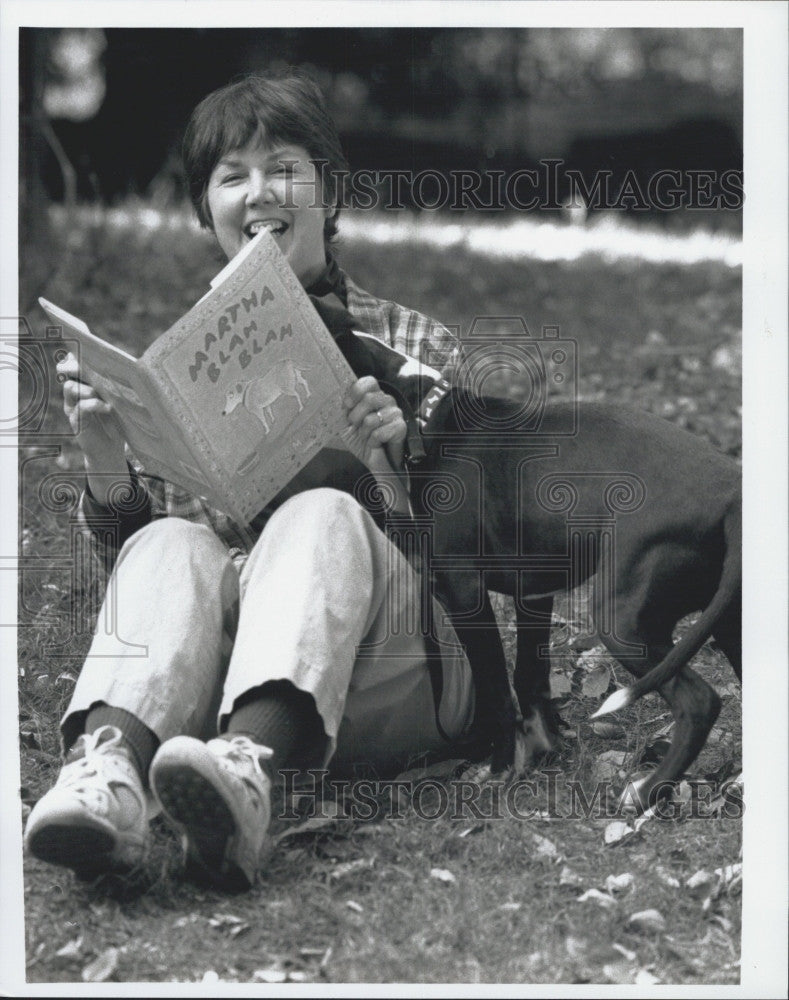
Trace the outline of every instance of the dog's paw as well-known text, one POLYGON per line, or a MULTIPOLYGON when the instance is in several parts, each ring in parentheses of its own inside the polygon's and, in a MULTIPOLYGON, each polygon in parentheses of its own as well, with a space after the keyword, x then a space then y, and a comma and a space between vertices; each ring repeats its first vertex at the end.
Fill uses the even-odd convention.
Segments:
POLYGON ((522 720, 516 731, 513 766, 516 773, 523 773, 534 765, 537 759, 554 753, 558 746, 558 738, 556 733, 552 732, 547 721, 539 710, 534 710, 531 715, 522 720))

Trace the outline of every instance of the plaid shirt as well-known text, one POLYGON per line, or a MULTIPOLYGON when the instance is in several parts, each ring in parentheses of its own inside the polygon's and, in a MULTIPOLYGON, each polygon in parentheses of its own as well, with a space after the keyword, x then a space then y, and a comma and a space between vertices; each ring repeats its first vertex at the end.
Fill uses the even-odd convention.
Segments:
MULTIPOLYGON (((146 475, 134 456, 128 455, 135 492, 125 510, 109 508, 97 502, 87 490, 83 491, 76 513, 78 522, 91 537, 97 557, 107 567, 113 561, 118 549, 128 537, 152 519, 173 516, 208 526, 227 546, 239 570, 268 518, 257 516, 253 530, 246 529, 196 496, 162 479, 146 475)), ((347 297, 347 309, 358 320, 361 329, 407 355, 440 371, 443 377, 450 378, 458 360, 459 342, 450 331, 432 319, 392 302, 379 299, 355 285, 347 276, 343 275, 347 297)))

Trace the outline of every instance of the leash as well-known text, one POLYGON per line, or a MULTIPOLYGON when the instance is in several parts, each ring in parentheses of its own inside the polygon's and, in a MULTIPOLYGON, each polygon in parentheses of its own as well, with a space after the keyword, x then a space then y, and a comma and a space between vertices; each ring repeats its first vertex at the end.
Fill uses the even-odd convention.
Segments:
MULTIPOLYGON (((379 379, 379 386, 394 398, 406 421, 407 435, 404 450, 404 461, 406 472, 420 464, 427 457, 422 436, 438 404, 452 388, 447 379, 440 379, 431 388, 416 412, 399 387, 379 379)), ((308 289, 312 303, 336 340, 345 333, 352 333, 358 323, 347 310, 331 280, 337 276, 329 270, 324 281, 308 289)), ((397 515, 403 531, 386 533, 410 564, 422 584, 421 604, 423 611, 427 600, 432 613, 433 604, 429 581, 425 579, 426 567, 422 548, 413 543, 420 540, 421 534, 411 516, 397 515), (414 541, 409 545, 406 540, 409 536, 414 541)), ((436 731, 445 743, 454 743, 443 728, 439 715, 444 683, 442 654, 431 623, 430 627, 422 629, 427 668, 432 690, 436 731)))
MULTIPOLYGON (((403 413, 407 428, 404 459, 407 472, 417 467, 427 457, 422 436, 438 404, 448 393, 452 387, 448 380, 441 378, 429 391, 416 412, 398 387, 384 381, 379 381, 379 385, 394 398, 403 413)), ((423 630, 423 639, 429 676, 433 695, 434 719, 438 734, 446 743, 456 743, 445 731, 438 716, 443 692, 443 660, 441 650, 431 622, 429 627, 423 630)), ((432 612, 432 591, 424 576, 428 571, 424 552, 417 546, 404 544, 404 534, 411 534, 412 539, 419 539, 421 535, 413 518, 400 517, 402 527, 411 528, 410 532, 398 531, 392 539, 422 581, 421 603, 424 611, 425 602, 429 601, 432 612)))

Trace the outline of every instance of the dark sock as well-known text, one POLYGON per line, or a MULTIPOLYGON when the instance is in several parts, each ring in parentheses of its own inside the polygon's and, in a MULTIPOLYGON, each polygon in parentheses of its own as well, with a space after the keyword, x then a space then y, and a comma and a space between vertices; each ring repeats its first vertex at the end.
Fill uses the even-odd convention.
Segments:
POLYGON ((235 735, 243 734, 273 750, 274 756, 264 763, 270 775, 274 775, 282 767, 297 766, 302 762, 309 761, 320 747, 325 735, 323 724, 312 696, 298 689, 290 681, 272 681, 247 693, 239 702, 230 717, 227 730, 221 737, 228 740, 235 735))
POLYGON ((126 745, 131 752, 133 762, 144 784, 147 784, 148 771, 159 744, 159 738, 134 715, 122 709, 103 704, 99 704, 88 712, 85 725, 85 733, 91 734, 101 727, 107 725, 115 726, 121 731, 126 745))

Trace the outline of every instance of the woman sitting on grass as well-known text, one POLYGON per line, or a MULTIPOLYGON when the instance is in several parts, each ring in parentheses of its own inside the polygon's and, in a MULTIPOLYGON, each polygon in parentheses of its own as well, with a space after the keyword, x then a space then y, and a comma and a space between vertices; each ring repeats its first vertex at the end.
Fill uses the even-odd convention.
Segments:
MULTIPOLYGON (((86 482, 79 513, 88 532, 116 517, 118 545, 111 548, 93 531, 100 554, 115 561, 105 600, 117 606, 116 634, 96 634, 61 725, 66 759, 55 786, 33 808, 25 832, 26 849, 41 860, 70 867, 83 877, 142 864, 148 839, 147 788, 151 788, 167 819, 183 838, 187 860, 223 886, 243 888, 254 883, 269 822, 271 788, 281 768, 366 765, 384 772, 467 732, 474 711, 470 670, 440 612, 433 617, 443 633, 439 705, 436 701, 423 638, 407 624, 418 620, 419 587, 410 565, 352 495, 361 464, 337 451, 323 451, 252 525, 254 545, 247 546, 240 528, 218 510, 129 464, 110 406, 81 377, 76 358, 62 362, 64 407, 85 457, 86 482), (114 506, 120 485, 132 501, 114 506)), ((194 208, 230 259, 263 227, 269 229, 299 280, 311 296, 339 298, 360 329, 419 359, 451 365, 455 344, 448 331, 432 320, 362 291, 339 269, 331 253, 340 195, 335 179, 346 167, 336 132, 318 89, 308 78, 293 73, 279 78, 251 76, 209 95, 194 111, 185 139, 185 162, 194 208), (326 163, 323 185, 316 163, 326 163)), ((407 426, 395 403, 370 375, 355 382, 345 400, 348 417, 376 467, 401 468, 407 426)))

